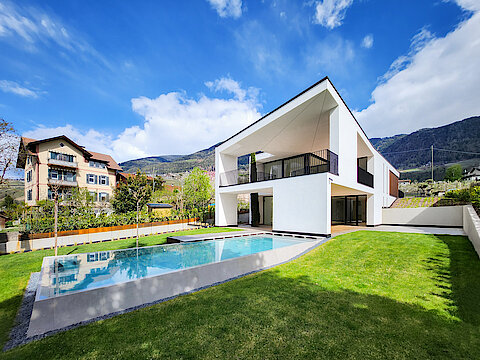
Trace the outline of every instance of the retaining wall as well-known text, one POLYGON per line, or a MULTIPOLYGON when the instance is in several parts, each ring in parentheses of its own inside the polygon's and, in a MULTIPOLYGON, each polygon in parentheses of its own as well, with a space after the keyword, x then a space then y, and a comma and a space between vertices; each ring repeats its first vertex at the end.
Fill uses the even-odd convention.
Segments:
POLYGON ((463 227, 463 206, 447 206, 443 207, 430 207, 408 208, 390 208, 382 209, 383 225, 400 225, 423 226, 457 227, 463 227))

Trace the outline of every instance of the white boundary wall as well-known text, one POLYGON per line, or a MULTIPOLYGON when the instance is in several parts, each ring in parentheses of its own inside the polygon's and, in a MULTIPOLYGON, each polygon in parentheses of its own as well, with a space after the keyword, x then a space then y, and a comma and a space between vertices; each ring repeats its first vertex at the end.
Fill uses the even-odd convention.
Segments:
POLYGON ((383 225, 402 225, 425 226, 459 227, 463 227, 463 206, 447 206, 443 207, 430 207, 408 208, 386 208, 382 209, 383 225))
POLYGON ((468 237, 473 245, 480 258, 480 219, 473 207, 471 205, 467 205, 463 207, 463 228, 468 237))
MULTIPOLYGON (((66 246, 79 245, 105 241, 136 237, 136 228, 123 230, 109 231, 88 234, 61 236, 58 237, 58 247, 66 246)), ((33 250, 37 250, 54 247, 54 243, 55 239, 52 237, 50 238, 34 239, 32 240, 10 241, 0 244, 0 254, 5 253, 19 252, 33 250)), ((154 234, 184 230, 194 229, 195 227, 190 226, 186 223, 179 223, 175 224, 152 226, 138 228, 139 236, 146 236, 154 234)))

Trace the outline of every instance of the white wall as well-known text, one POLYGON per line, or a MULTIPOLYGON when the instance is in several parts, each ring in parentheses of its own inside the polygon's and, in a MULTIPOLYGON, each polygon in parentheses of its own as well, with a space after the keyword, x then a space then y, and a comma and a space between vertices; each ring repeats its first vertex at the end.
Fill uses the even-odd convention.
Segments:
POLYGON ((273 192, 273 231, 287 231, 304 233, 323 234, 331 234, 331 209, 330 186, 327 173, 313 175, 301 176, 293 178, 275 180, 273 192))
POLYGON ((465 232, 469 238, 477 253, 480 258, 480 219, 473 207, 471 205, 467 205, 463 207, 463 228, 465 232))
POLYGON ((382 224, 389 225, 439 226, 454 227, 463 227, 463 206, 450 206, 448 207, 431 207, 409 208, 388 208, 382 210, 383 218, 382 224))

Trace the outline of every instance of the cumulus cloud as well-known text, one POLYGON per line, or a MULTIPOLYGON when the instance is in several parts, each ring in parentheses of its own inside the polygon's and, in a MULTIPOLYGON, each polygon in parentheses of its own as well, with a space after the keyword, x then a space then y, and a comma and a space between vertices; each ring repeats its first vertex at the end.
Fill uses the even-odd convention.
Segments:
POLYGON ((221 141, 250 124, 261 116, 259 111, 260 105, 257 99, 258 90, 252 88, 244 89, 235 81, 229 78, 222 78, 205 84, 215 92, 220 91, 226 91, 234 95, 230 98, 223 99, 202 95, 197 99, 192 98, 183 92, 173 92, 162 94, 156 98, 140 97, 131 100, 132 110, 143 118, 143 125, 128 127, 116 137, 112 138, 94 130, 82 131, 71 125, 54 128, 40 127, 25 133, 24 136, 35 138, 42 138, 64 134, 91 150, 111 154, 118 161, 149 156, 171 154, 185 154, 197 151, 211 146, 221 141))
MULTIPOLYGON (((372 104, 356 114, 369 136, 385 136, 400 133, 406 133, 417 130, 420 124, 424 127, 441 126, 471 116, 480 114, 480 103, 477 98, 480 91, 480 68, 475 60, 480 58, 480 12, 476 11, 444 37, 436 37, 426 29, 422 29, 412 39, 410 52, 397 58, 372 93, 372 104)), ((458 3, 466 10, 474 9, 476 2, 465 0, 459 0, 458 3)))
POLYGON ((23 133, 23 136, 34 139, 43 139, 56 136, 63 135, 67 136, 80 145, 85 147, 88 150, 113 154, 111 145, 113 139, 109 136, 92 129, 83 131, 70 124, 64 126, 54 127, 48 127, 40 126, 32 130, 23 133))
POLYGON ((239 18, 242 14, 242 0, 207 0, 210 4, 213 9, 217 11, 218 15, 223 18, 230 17, 235 18, 239 18))
POLYGON ((372 34, 368 34, 370 35, 367 35, 363 38, 361 46, 367 49, 369 49, 373 47, 374 39, 372 34))
POLYGON ((39 96, 39 92, 35 90, 29 89, 13 81, 4 80, 0 80, 0 90, 6 93, 12 93, 23 97, 27 97, 36 98, 39 96))
POLYGON ((354 0, 322 0, 315 3, 315 15, 314 19, 315 23, 319 24, 329 29, 332 29, 341 25, 344 19, 347 10, 352 4, 354 0))

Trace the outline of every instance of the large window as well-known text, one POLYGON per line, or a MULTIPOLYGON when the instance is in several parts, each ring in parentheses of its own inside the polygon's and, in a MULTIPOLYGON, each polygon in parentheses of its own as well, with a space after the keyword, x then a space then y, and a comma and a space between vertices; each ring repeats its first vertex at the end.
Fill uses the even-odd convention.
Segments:
POLYGON ((101 162, 90 160, 89 162, 89 166, 91 167, 102 168, 102 169, 106 168, 106 164, 101 162))
POLYGON ((74 162, 74 156, 69 154, 64 154, 50 151, 50 158, 55 160, 59 160, 69 162, 74 162))
POLYGON ((264 167, 265 175, 265 179, 274 179, 281 178, 282 176, 282 161, 280 160, 281 161, 277 161, 266 163, 265 163, 264 167))
POLYGON ((56 169, 49 169, 48 174, 48 178, 54 180, 63 180, 72 182, 76 181, 76 173, 71 171, 56 169))
POLYGON ((98 197, 99 201, 106 202, 109 200, 109 195, 108 193, 100 192, 98 195, 98 197))
POLYGON ((283 160, 284 166, 284 177, 289 177, 303 175, 305 174, 305 157, 303 154, 302 156, 298 156, 293 158, 283 160))
MULTIPOLYGON (((62 200, 66 199, 70 199, 72 196, 70 189, 59 189, 57 190, 58 196, 58 198, 62 200)), ((48 190, 48 198, 49 200, 53 200, 54 198, 54 194, 50 188, 48 190)))

